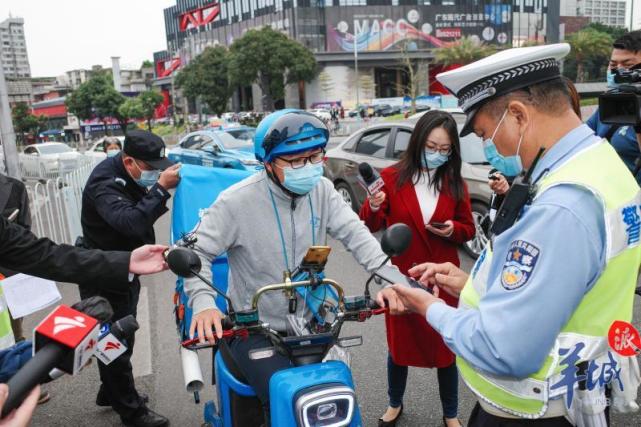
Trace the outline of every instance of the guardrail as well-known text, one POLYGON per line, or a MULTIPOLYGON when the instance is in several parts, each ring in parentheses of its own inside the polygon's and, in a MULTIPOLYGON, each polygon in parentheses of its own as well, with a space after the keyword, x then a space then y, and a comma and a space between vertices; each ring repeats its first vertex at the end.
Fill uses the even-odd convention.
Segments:
POLYGON ((33 187, 27 186, 30 202, 30 207, 32 218, 32 231, 39 237, 46 237, 58 243, 73 244, 82 233, 80 218, 82 203, 82 194, 88 178, 97 163, 94 159, 86 159, 79 167, 69 172, 62 172, 59 177, 37 182, 33 187))

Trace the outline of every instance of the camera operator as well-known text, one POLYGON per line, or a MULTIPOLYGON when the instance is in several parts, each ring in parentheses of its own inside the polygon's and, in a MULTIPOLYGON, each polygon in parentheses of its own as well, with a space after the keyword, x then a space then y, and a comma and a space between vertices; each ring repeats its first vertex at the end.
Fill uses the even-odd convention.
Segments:
MULTIPOLYGON (((599 136, 607 139, 630 170, 635 171, 635 163, 641 154, 640 148, 641 144, 641 127, 629 126, 603 123, 598 109, 585 123, 599 136)), ((614 42, 607 73, 608 88, 612 89, 618 86, 614 79, 616 70, 623 69, 628 70, 641 65, 641 30, 626 33, 614 42)), ((636 173, 637 182, 641 183, 641 173, 636 173)))

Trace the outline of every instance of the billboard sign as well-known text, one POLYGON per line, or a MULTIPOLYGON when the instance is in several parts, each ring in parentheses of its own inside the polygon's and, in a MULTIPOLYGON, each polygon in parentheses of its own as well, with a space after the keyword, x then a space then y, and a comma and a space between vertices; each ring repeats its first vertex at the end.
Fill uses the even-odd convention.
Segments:
POLYGON ((397 50, 405 46, 409 51, 413 50, 440 47, 467 35, 480 42, 496 44, 505 44, 512 39, 512 6, 508 4, 499 4, 493 3, 472 8, 468 6, 469 11, 449 6, 379 6, 326 8, 327 36, 327 52, 352 52, 355 48, 359 52, 397 50))

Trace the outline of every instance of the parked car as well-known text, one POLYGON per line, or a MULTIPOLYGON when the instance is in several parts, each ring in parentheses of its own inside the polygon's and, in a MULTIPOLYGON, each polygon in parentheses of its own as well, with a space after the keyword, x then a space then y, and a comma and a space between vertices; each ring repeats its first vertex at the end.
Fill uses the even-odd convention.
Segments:
POLYGON ((397 114, 401 113, 401 106, 392 106, 388 104, 379 104, 374 106, 374 116, 381 117, 386 117, 397 114))
MULTIPOLYGON (((95 161, 101 161, 107 157, 104 151, 104 142, 105 138, 103 137, 91 145, 92 146, 83 153, 87 157, 95 161)), ((122 147, 124 143, 125 136, 118 136, 116 137, 120 142, 122 147)))
POLYGON ((326 122, 330 121, 331 119, 331 114, 329 110, 323 109, 313 109, 308 111, 313 114, 320 119, 326 122))
POLYGON ((80 166, 85 158, 66 144, 62 143, 53 142, 36 144, 25 147, 19 155, 19 166, 23 177, 45 179, 56 178, 74 170, 80 166))
MULTIPOLYGON (((327 151, 324 175, 334 183, 336 189, 347 203, 358 213, 366 197, 366 192, 357 181, 358 165, 362 162, 366 162, 379 171, 397 162, 407 147, 416 121, 409 120, 404 122, 391 122, 378 124, 357 131, 336 147, 327 151)), ((468 187, 472 205, 472 212, 476 227, 476 235, 474 239, 464 244, 464 250, 475 259, 480 254, 488 240, 482 225, 489 211, 490 198, 492 193, 487 183, 490 167, 484 156, 481 140, 473 133, 461 139, 462 175, 468 187)), ((455 115, 460 130, 463 125, 465 116, 455 115)))
POLYGON ((217 167, 250 170, 256 170, 262 167, 256 159, 254 154, 253 139, 255 132, 255 128, 242 126, 227 128, 216 128, 206 129, 188 134, 180 140, 176 147, 168 150, 167 156, 172 161, 211 167, 217 167))

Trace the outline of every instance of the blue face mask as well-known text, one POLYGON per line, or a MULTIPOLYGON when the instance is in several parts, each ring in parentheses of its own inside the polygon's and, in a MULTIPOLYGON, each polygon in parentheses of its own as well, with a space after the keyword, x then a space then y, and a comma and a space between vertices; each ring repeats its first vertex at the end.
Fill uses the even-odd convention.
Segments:
POLYGON ((438 152, 439 151, 434 151, 429 149, 425 149, 423 154, 422 163, 423 168, 431 169, 435 169, 439 167, 448 161, 450 155, 444 155, 438 152))
POLYGON ((300 169, 294 169, 289 167, 283 168, 284 172, 284 179, 283 186, 292 192, 301 195, 307 194, 314 188, 321 178, 323 174, 323 168, 322 163, 316 164, 309 163, 300 169))
POLYGON ((160 170, 141 170, 135 161, 134 163, 141 173, 141 178, 135 179, 136 183, 142 187, 150 187, 154 185, 158 180, 160 176, 161 172, 160 170))
POLYGON ((120 153, 120 150, 114 149, 116 150, 107 150, 106 155, 107 153, 107 157, 113 157, 120 153))
POLYGON ((615 82, 615 74, 612 70, 608 68, 607 73, 607 87, 610 88, 616 88, 620 85, 619 84, 615 82))
POLYGON ((504 156, 499 153, 493 141, 493 139, 504 120, 507 114, 507 109, 501 119, 491 138, 487 139, 483 141, 484 153, 488 162, 505 176, 513 177, 518 175, 523 169, 523 168, 520 156, 518 155, 523 137, 521 134, 516 154, 511 156, 504 156))

